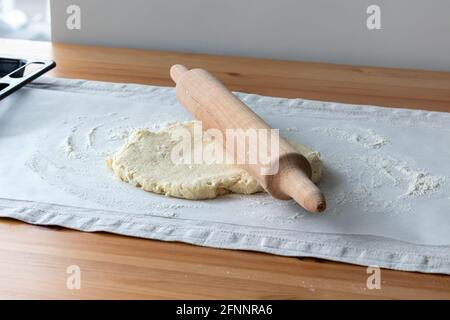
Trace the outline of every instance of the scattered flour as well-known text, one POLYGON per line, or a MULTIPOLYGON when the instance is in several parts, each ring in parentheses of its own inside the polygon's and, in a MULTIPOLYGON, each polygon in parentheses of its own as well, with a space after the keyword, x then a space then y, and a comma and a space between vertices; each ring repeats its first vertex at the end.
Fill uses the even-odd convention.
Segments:
MULTIPOLYGON (((393 185, 407 187, 403 194, 400 196, 422 196, 434 192, 444 181, 446 177, 433 175, 423 170, 411 169, 405 162, 389 156, 365 156, 359 158, 366 163, 369 167, 374 169, 375 174, 378 173, 383 175, 392 182, 393 185)), ((372 183, 372 187, 378 187, 378 184, 372 183)))
POLYGON ((73 136, 76 132, 78 128, 77 126, 73 126, 70 131, 70 132, 64 139, 62 145, 62 149, 64 153, 65 153, 67 157, 72 158, 74 157, 74 149, 73 136))
POLYGON ((298 221, 304 218, 309 214, 304 211, 300 211, 292 213, 286 214, 286 213, 281 216, 275 215, 273 211, 267 211, 267 209, 263 209, 263 207, 269 206, 278 208, 283 213, 285 208, 292 207, 298 208, 298 206, 293 200, 285 201, 280 201, 266 194, 242 195, 233 194, 231 197, 236 197, 243 200, 246 202, 245 206, 249 208, 246 212, 246 216, 250 216, 253 218, 275 223, 285 223, 289 224, 295 221, 298 221))
POLYGON ((351 133, 345 130, 339 128, 333 127, 317 127, 319 128, 314 128, 310 131, 316 132, 317 131, 325 133, 329 136, 337 139, 360 145, 366 148, 378 149, 390 142, 387 138, 380 135, 376 133, 372 129, 362 130, 358 133, 351 133))
POLYGON ((86 137, 86 147, 92 147, 94 142, 94 137, 95 133, 100 127, 104 126, 104 123, 97 125, 91 128, 87 134, 86 137))
MULTIPOLYGON (((445 181, 445 177, 434 175, 424 170, 414 168, 405 161, 397 159, 382 148, 391 141, 372 130, 358 127, 351 129, 316 127, 310 131, 323 133, 329 137, 361 148, 360 154, 349 156, 336 151, 336 154, 325 154, 325 176, 327 176, 327 168, 333 172, 328 172, 328 182, 320 187, 326 192, 329 205, 328 215, 344 214, 348 208, 357 206, 363 212, 370 214, 398 214, 412 211, 411 199, 435 193, 445 181), (334 182, 329 178, 333 173, 338 176, 334 182), (342 184, 346 185, 345 191, 341 188, 342 184), (391 194, 385 191, 392 190, 391 194)), ((78 122, 63 139, 63 148, 65 159, 77 159, 79 171, 72 173, 82 176, 90 175, 83 168, 100 161, 117 149, 119 143, 128 138, 136 124, 114 113, 101 117, 78 117, 78 122), (83 141, 86 148, 78 148, 78 141, 83 141)), ((261 197, 256 196, 242 196, 243 205, 248 208, 246 215, 251 218, 281 224, 289 224, 307 217, 303 211, 291 211, 296 205, 290 201, 278 201, 268 196, 261 197), (291 212, 290 214, 282 215, 273 214, 273 210, 266 210, 273 207, 278 208, 280 212, 291 212)), ((128 195, 127 187, 120 184, 111 184, 107 186, 97 182, 92 172, 92 189, 83 189, 77 186, 64 185, 66 189, 84 199, 112 207, 120 208, 124 205, 123 198, 118 192, 128 195), (93 190, 96 189, 109 190, 100 195, 93 190)), ((207 208, 207 204, 199 203, 180 204, 174 203, 154 202, 148 203, 137 200, 133 203, 142 204, 142 212, 152 212, 160 216, 175 217, 177 211, 186 208, 207 208)), ((51 179, 67 182, 63 168, 70 165, 64 163, 64 158, 59 160, 52 158, 53 164, 56 168, 62 168, 59 176, 51 179)), ((157 129, 169 126, 171 121, 151 125, 146 128, 157 129)), ((295 126, 283 130, 294 133, 303 131, 295 126)), ((35 171, 44 170, 35 164, 35 171)), ((161 145, 157 151, 166 152, 161 145)))
POLYGON ((154 207, 160 209, 173 209, 190 208, 201 208, 205 207, 201 204, 163 204, 159 203, 154 205, 154 207))
POLYGON ((435 191, 444 181, 444 177, 438 176, 433 176, 427 173, 421 172, 415 174, 412 183, 411 183, 407 192, 407 195, 420 196, 427 194, 427 193, 435 191))
POLYGON ((72 138, 71 136, 67 136, 64 140, 62 146, 64 152, 69 156, 73 153, 74 149, 73 142, 72 143, 72 138))
POLYGON ((112 128, 114 129, 110 129, 109 139, 112 141, 124 140, 128 138, 130 134, 130 130, 126 129, 116 129, 112 128))
POLYGON ((150 129, 155 130, 160 130, 170 126, 178 122, 174 121, 164 121, 166 122, 156 123, 152 124, 150 129))
POLYGON ((296 127, 287 127, 289 128, 285 128, 284 131, 291 132, 300 132, 300 128, 296 127))

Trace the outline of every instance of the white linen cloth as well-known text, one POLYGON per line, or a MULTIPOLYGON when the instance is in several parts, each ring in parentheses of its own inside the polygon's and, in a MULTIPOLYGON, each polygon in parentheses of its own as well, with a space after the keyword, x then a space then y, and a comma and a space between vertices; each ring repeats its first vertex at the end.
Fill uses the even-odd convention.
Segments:
POLYGON ((309 214, 292 201, 280 201, 263 194, 247 196, 229 195, 206 201, 188 201, 144 192, 116 179, 105 164, 105 159, 120 147, 134 128, 156 129, 161 123, 192 119, 176 100, 173 88, 52 78, 41 78, 0 102, 0 216, 18 219, 32 224, 57 225, 84 231, 103 231, 132 236, 171 241, 180 241, 203 246, 260 251, 289 256, 310 257, 403 270, 450 274, 450 114, 417 110, 387 108, 305 100, 267 97, 252 94, 236 93, 250 107, 285 137, 320 151, 325 167, 323 178, 319 185, 327 197, 328 209, 323 214, 309 214))

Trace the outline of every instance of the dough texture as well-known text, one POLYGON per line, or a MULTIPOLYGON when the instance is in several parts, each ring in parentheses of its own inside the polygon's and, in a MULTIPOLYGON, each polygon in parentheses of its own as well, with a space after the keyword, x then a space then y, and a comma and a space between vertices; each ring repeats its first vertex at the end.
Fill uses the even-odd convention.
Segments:
MULTIPOLYGON (((192 131, 196 121, 190 121, 171 125, 156 132, 145 130, 135 130, 131 135, 127 143, 114 155, 106 160, 107 166, 112 169, 115 175, 120 179, 146 191, 179 198, 192 199, 211 199, 227 193, 251 194, 265 191, 258 182, 244 170, 236 165, 222 164, 174 164, 171 159, 172 148, 179 142, 171 140, 171 131, 182 128, 192 131)), ((322 174, 322 165, 319 153, 301 145, 294 144, 298 151, 305 156, 312 166, 312 181, 317 182, 322 174)), ((203 141, 203 151, 210 144, 215 143, 206 137, 203 141)), ((192 152, 194 152, 195 144, 192 144, 192 152)))

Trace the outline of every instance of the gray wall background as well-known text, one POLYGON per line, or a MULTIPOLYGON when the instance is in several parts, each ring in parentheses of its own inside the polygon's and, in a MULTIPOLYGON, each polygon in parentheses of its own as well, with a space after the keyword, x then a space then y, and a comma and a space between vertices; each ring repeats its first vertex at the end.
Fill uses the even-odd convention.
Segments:
POLYGON ((59 42, 124 47, 260 57, 376 66, 397 67, 450 71, 450 0, 258 0, 51 0, 52 40, 59 42), (67 30, 66 25, 66 9, 71 3, 81 7, 81 30, 67 30), (366 26, 367 7, 374 3, 381 7, 381 30, 368 30, 366 26))

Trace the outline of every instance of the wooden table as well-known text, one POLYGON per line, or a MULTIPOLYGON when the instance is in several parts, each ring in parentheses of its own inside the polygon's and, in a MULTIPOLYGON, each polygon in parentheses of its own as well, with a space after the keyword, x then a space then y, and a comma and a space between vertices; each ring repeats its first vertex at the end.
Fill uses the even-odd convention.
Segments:
MULTIPOLYGON (((450 298, 450 276, 382 270, 382 290, 369 290, 366 286, 367 275, 365 267, 313 259, 280 257, 261 253, 214 249, 182 244, 139 239, 103 233, 84 233, 56 227, 38 227, 7 219, 0 219, 0 298, 192 298, 305 299, 326 298, 400 298, 450 298), (66 286, 66 268, 72 264, 81 267, 81 290, 68 290, 66 286)), ((211 71, 233 90, 279 96, 426 109, 450 112, 450 73, 350 66, 178 53, 68 45, 0 39, 0 56, 32 56, 55 59, 58 66, 51 74, 55 76, 121 82, 129 82, 173 86, 168 74, 169 66, 175 63, 182 63, 189 67, 202 67, 211 71)))

